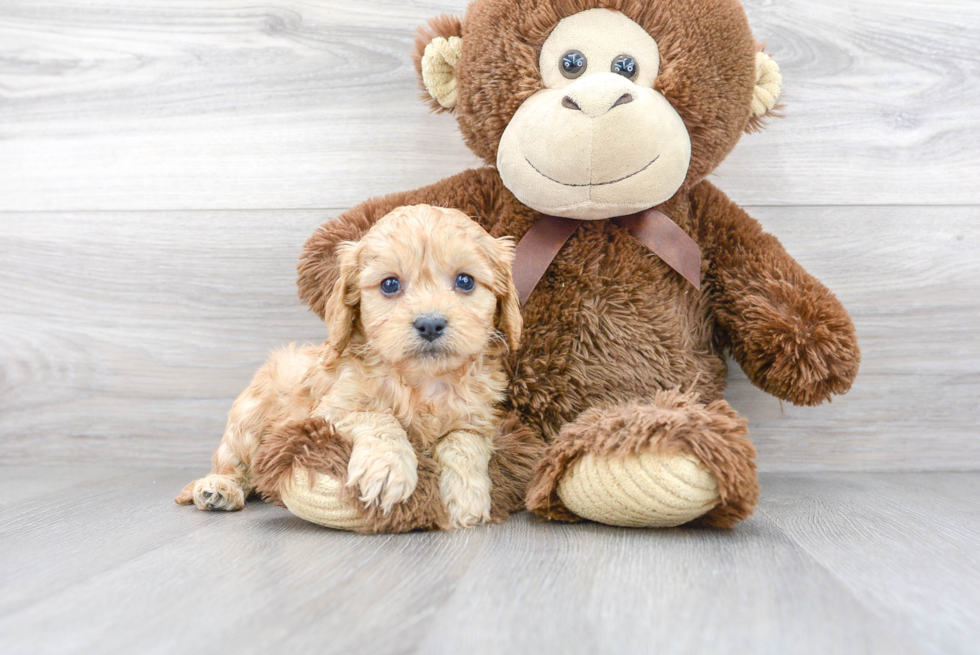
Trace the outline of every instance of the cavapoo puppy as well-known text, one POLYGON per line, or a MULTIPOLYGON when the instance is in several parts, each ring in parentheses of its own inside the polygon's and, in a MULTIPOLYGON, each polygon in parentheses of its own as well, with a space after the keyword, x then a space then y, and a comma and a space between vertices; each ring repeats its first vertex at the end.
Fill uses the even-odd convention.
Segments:
POLYGON ((422 452, 430 452, 440 467, 439 487, 453 527, 466 527, 490 520, 491 492, 488 470, 499 403, 507 382, 500 356, 517 347, 522 325, 519 305, 510 270, 514 247, 510 238, 495 239, 460 211, 423 205, 397 208, 382 219, 359 241, 339 245, 340 276, 326 306, 329 341, 321 346, 289 347, 274 353, 232 407, 224 436, 213 458, 212 474, 188 484, 175 501, 205 510, 239 510, 252 490, 250 464, 263 441, 283 425, 313 417, 325 417, 352 442, 346 485, 355 487, 366 505, 378 504, 385 513, 411 496, 419 479, 414 445, 422 452))

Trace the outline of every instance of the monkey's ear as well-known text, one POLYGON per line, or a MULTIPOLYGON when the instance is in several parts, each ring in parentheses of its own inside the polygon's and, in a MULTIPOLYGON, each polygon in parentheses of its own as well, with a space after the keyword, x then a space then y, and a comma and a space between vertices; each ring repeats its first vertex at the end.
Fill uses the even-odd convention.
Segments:
POLYGON ((747 131, 752 132, 760 130, 763 126, 764 119, 775 116, 779 116, 777 104, 781 94, 782 78, 778 64, 766 53, 761 50, 755 56, 756 81, 751 104, 751 114, 747 131))
POLYGON ((340 268, 340 274, 332 292, 326 301, 324 317, 328 327, 329 344, 337 355, 341 354, 349 344, 354 328, 359 316, 360 290, 358 286, 358 255, 355 242, 343 242, 338 244, 336 252, 340 268))
POLYGON ((413 58, 420 85, 424 92, 423 98, 429 101, 431 107, 438 112, 453 111, 457 103, 457 88, 456 69, 462 47, 463 22, 459 17, 443 15, 429 21, 427 25, 419 28, 414 47, 413 58))

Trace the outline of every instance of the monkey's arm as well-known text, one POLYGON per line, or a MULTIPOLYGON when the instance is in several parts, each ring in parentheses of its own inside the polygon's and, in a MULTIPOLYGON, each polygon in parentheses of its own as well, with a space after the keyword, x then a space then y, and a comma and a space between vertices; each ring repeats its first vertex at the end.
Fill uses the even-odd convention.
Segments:
POLYGON ((499 176, 494 169, 482 168, 469 170, 417 190, 392 194, 368 200, 322 225, 305 243, 298 267, 298 287, 300 298, 322 318, 327 298, 336 281, 339 272, 335 256, 335 248, 341 241, 357 241, 378 220, 398 206, 422 204, 458 209, 475 219, 487 230, 495 219, 493 208, 503 188, 499 176))
POLYGON ((855 330, 849 314, 833 294, 790 256, 775 237, 764 232, 759 223, 706 181, 692 191, 692 210, 698 221, 700 242, 705 260, 709 263, 704 279, 704 292, 709 294, 722 341, 753 383, 768 393, 798 405, 816 405, 849 389, 858 371, 860 356, 855 330))

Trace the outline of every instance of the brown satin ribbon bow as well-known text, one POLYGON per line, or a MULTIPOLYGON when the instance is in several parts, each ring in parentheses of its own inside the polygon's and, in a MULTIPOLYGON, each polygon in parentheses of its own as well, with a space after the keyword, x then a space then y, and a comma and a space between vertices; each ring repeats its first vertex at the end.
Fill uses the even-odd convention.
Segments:
MULTIPOLYGON (((609 219, 643 244, 692 284, 696 289, 700 289, 701 255, 699 246, 688 234, 661 211, 654 209, 649 209, 639 213, 609 219)), ((515 261, 513 267, 513 278, 522 305, 524 304, 560 250, 583 221, 547 215, 543 215, 522 238, 515 249, 515 261)))

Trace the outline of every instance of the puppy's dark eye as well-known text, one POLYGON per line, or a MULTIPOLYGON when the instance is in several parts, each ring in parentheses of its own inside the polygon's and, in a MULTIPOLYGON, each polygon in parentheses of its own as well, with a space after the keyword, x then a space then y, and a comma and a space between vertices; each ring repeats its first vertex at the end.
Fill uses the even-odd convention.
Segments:
POLYGON ((461 291, 466 292, 472 291, 475 287, 475 281, 473 277, 465 273, 461 273, 455 277, 455 287, 461 291))
POLYGON ((567 78, 572 79, 579 77, 587 68, 587 60, 582 52, 575 50, 570 50, 563 55, 560 64, 560 70, 563 76, 567 78))
POLYGON ((387 296, 391 296, 397 294, 401 289, 400 281, 395 277, 391 277, 382 281, 380 285, 380 289, 383 294, 387 296))
POLYGON ((629 79, 635 78, 638 73, 638 65, 636 61, 633 57, 624 54, 616 57, 613 61, 611 67, 611 72, 621 75, 629 79))

